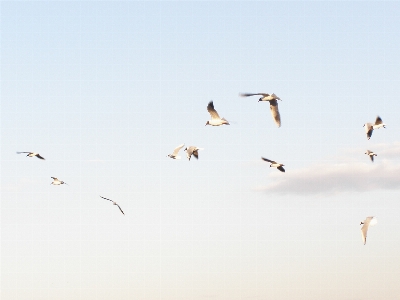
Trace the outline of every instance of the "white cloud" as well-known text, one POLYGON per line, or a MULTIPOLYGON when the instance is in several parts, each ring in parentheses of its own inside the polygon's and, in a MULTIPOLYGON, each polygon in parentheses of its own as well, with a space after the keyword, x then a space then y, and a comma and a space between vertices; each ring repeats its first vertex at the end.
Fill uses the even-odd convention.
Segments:
POLYGON ((365 157, 365 162, 337 160, 341 163, 318 163, 302 169, 294 170, 287 168, 285 174, 279 173, 271 173, 269 178, 272 182, 265 187, 259 188, 265 191, 283 195, 287 194, 308 195, 316 194, 327 195, 332 195, 341 193, 354 191, 363 192, 375 190, 393 189, 400 189, 400 165, 397 161, 386 158, 392 158, 400 156, 400 143, 395 147, 389 147, 382 145, 375 145, 376 152, 379 153, 375 163, 371 163, 367 157, 365 157), (381 161, 377 161, 380 157, 381 161))

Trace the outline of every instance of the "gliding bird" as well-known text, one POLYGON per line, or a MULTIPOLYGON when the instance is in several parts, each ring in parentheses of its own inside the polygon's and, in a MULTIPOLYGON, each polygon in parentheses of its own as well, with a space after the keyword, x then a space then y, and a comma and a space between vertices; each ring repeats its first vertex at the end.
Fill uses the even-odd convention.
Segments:
POLYGON ((275 123, 279 128, 281 125, 280 113, 279 112, 277 100, 282 100, 273 93, 271 94, 261 93, 253 94, 243 93, 239 95, 242 97, 247 97, 256 95, 260 95, 264 97, 259 98, 258 102, 263 101, 269 101, 270 103, 270 108, 273 119, 275 123))
POLYGON ((270 167, 275 167, 282 172, 285 172, 285 169, 283 167, 284 165, 268 159, 262 157, 261 156, 262 160, 272 163, 270 165, 270 167))
POLYGON ((214 101, 211 101, 208 103, 207 110, 211 116, 211 120, 207 121, 207 122, 205 125, 205 126, 210 125, 215 126, 226 125, 230 125, 228 121, 224 118, 220 118, 220 117, 214 107, 213 102, 214 101))
POLYGON ((374 156, 376 156, 378 155, 373 152, 374 151, 367 150, 368 151, 364 154, 367 154, 370 158, 373 163, 374 161, 374 156))
POLYGON ((114 201, 110 199, 100 196, 100 197, 104 199, 112 202, 114 206, 115 204, 123 214, 124 214, 124 213, 119 205, 114 201))
POLYGON ((45 160, 43 159, 46 159, 41 156, 40 155, 39 153, 31 152, 17 152, 17 154, 28 153, 27 156, 28 157, 33 157, 35 156, 39 158, 40 159, 45 160))
POLYGON ((174 149, 174 150, 172 154, 168 154, 167 157, 169 157, 173 159, 181 159, 180 155, 179 157, 178 154, 181 148, 183 148, 184 144, 182 144, 180 145, 174 149))
POLYGON ((362 239, 365 246, 366 242, 367 232, 370 225, 372 226, 376 224, 377 222, 376 217, 374 220, 374 216, 368 216, 364 221, 359 224, 362 225, 363 225, 361 229, 362 239))
POLYGON ((367 136, 368 141, 371 137, 374 129, 378 129, 382 127, 385 128, 386 124, 383 123, 381 118, 378 115, 374 124, 372 123, 366 123, 362 126, 365 127, 365 131, 367 135, 367 136))
POLYGON ((54 181, 50 184, 55 185, 59 185, 66 184, 66 185, 68 184, 63 181, 61 181, 55 177, 51 177, 53 180, 54 181))
POLYGON ((190 146, 188 147, 183 150, 187 152, 187 157, 189 160, 190 161, 192 154, 197 160, 198 158, 198 150, 203 150, 203 148, 199 148, 195 146, 190 146))

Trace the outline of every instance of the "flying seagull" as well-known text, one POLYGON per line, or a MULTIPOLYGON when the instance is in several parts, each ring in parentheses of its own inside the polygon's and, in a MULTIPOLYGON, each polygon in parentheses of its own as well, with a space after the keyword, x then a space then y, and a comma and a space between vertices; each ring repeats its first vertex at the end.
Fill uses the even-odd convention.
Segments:
POLYGON ((367 154, 370 158, 373 163, 374 161, 374 156, 376 156, 378 155, 373 152, 374 151, 367 150, 368 151, 364 154, 367 154))
POLYGON ((100 196, 100 197, 104 199, 112 202, 114 206, 115 205, 118 206, 119 210, 124 214, 124 213, 119 205, 114 201, 110 199, 100 196))
POLYGON ((385 128, 386 128, 386 124, 383 123, 381 118, 378 115, 374 123, 366 123, 362 126, 365 127, 365 131, 367 135, 367 137, 368 141, 371 137, 374 129, 378 129, 382 127, 385 128))
POLYGON ((181 159, 180 155, 179 157, 178 154, 181 148, 183 148, 184 144, 182 144, 180 145, 174 149, 174 150, 172 154, 168 154, 167 157, 169 157, 173 159, 181 159))
POLYGON ((283 167, 284 165, 268 159, 262 157, 261 156, 262 160, 272 163, 270 165, 270 167, 275 167, 282 172, 285 172, 285 169, 283 167))
POLYGON ((41 156, 40 155, 39 153, 31 152, 17 152, 17 154, 28 153, 27 156, 29 157, 33 157, 35 156, 39 158, 40 159, 44 159, 42 160, 46 159, 41 156))
POLYGON ((219 114, 218 113, 215 109, 213 104, 213 100, 208 103, 207 110, 211 116, 211 120, 207 121, 207 122, 205 125, 205 126, 210 125, 215 126, 226 125, 230 125, 228 121, 224 118, 220 118, 219 114))
POLYGON ((269 101, 270 103, 270 108, 273 119, 276 125, 279 127, 281 126, 281 122, 280 115, 278 107, 278 103, 277 100, 282 100, 273 93, 271 94, 262 93, 252 94, 247 93, 243 93, 239 95, 242 97, 247 97, 256 95, 260 95, 263 97, 259 98, 258 102, 263 101, 269 101))
POLYGON ((364 243, 364 245, 366 244, 367 232, 370 225, 372 226, 376 224, 377 222, 376 217, 374 220, 374 216, 368 216, 364 221, 359 224, 362 225, 363 225, 361 229, 362 239, 364 243))
POLYGON ((51 177, 53 180, 54 181, 50 184, 55 185, 59 185, 66 184, 66 185, 68 184, 63 181, 61 181, 55 177, 51 177))
POLYGON ((198 158, 198 150, 203 150, 203 148, 199 148, 195 146, 190 146, 186 148, 183 150, 187 152, 187 157, 189 160, 190 161, 192 154, 197 160, 198 158))

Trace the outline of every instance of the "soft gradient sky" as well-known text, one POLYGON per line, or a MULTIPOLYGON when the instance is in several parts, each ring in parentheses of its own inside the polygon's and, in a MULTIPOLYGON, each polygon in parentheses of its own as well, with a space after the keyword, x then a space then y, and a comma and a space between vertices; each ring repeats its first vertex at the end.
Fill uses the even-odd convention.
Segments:
POLYGON ((400 2, 302 2, 165 2, 1 1, 1 298, 5 300, 104 299, 308 299, 399 299, 400 295, 400 200, 400 101, 400 2), (275 92, 283 101, 279 103, 283 127, 277 128, 272 121, 268 103, 257 103, 257 97, 239 98, 238 92, 275 92), (166 157, 180 143, 202 147, 199 160, 173 160, 166 157), (209 117, 206 107, 209 100, 232 125, 218 127, 204 126, 209 117), (366 246, 362 244, 359 223, 370 215, 377 216, 378 224, 370 229, 366 246), (374 121, 379 114, 388 127, 375 132, 368 142, 362 124, 374 121), (284 163, 287 173, 281 173, 261 160, 261 156, 284 163), (37 151, 45 160, 16 155, 15 151, 37 151), (99 195, 117 200, 126 216, 99 195), (69 186, 51 186, 51 176, 64 180, 69 186), (368 149, 378 154, 373 165, 364 153, 368 149))

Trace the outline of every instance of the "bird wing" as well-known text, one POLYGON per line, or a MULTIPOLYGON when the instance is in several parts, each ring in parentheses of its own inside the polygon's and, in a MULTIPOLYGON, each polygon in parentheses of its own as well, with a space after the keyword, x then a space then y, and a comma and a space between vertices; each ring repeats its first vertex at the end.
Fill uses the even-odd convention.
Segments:
POLYGON ((38 159, 44 159, 42 160, 46 159, 41 156, 39 155, 41 154, 37 154, 36 157, 40 158, 38 159))
POLYGON ((280 113, 279 112, 277 100, 271 100, 270 103, 270 108, 273 119, 275 123, 279 128, 281 125, 280 113))
POLYGON ((50 177, 54 180, 58 180, 58 179, 54 177, 50 177))
POLYGON ((285 172, 285 169, 281 166, 280 166, 276 168, 282 172, 285 172))
POLYGON ((197 159, 198 159, 198 155, 199 157, 198 152, 199 149, 195 149, 192 154, 193 154, 193 156, 197 159))
POLYGON ((377 117, 375 123, 375 125, 378 125, 383 123, 381 118, 378 116, 377 117))
POLYGON ((109 201, 113 202, 113 200, 100 196, 102 198, 109 201))
POLYGON ((369 155, 371 159, 372 162, 374 162, 374 155, 369 155))
POLYGON ((264 93, 257 93, 253 94, 249 93, 240 93, 239 95, 242 97, 247 97, 256 95, 260 95, 266 97, 271 95, 264 93))
POLYGON ((124 213, 121 208, 118 204, 116 204, 122 213, 124 214, 124 213))
POLYGON ((271 96, 271 98, 278 100, 282 100, 275 94, 273 93, 269 96, 271 96))
POLYGON ((18 154, 26 153, 30 154, 28 153, 33 153, 31 152, 17 152, 19 151, 15 152, 18 154))
POLYGON ((220 118, 217 112, 214 108, 213 101, 210 101, 208 104, 207 109, 209 113, 210 114, 212 119, 220 119, 220 118))
POLYGON ((184 144, 182 144, 180 145, 174 149, 174 150, 172 154, 173 156, 177 156, 177 155, 181 148, 183 148, 184 144))
POLYGON ((262 158, 261 156, 262 160, 272 163, 276 163, 276 162, 263 157, 262 158))

